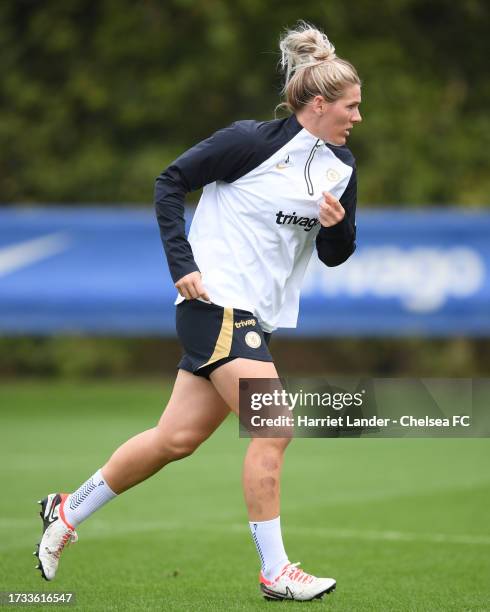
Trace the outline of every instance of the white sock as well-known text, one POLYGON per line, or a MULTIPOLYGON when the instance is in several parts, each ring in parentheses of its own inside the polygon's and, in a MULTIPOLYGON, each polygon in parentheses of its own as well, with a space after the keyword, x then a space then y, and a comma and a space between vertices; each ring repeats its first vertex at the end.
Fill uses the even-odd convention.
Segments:
POLYGON ((79 487, 76 491, 69 495, 64 504, 64 512, 66 521, 75 527, 116 496, 104 480, 100 468, 95 474, 79 487))
POLYGON ((282 538, 280 520, 280 515, 276 518, 271 520, 258 522, 256 521, 249 523, 253 538, 260 558, 263 576, 268 580, 272 580, 276 578, 283 566, 289 561, 285 551, 282 538))

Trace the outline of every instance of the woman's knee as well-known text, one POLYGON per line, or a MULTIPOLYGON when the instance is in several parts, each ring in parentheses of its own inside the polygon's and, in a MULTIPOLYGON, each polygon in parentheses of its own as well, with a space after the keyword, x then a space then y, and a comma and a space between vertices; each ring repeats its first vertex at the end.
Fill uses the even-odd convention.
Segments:
POLYGON ((281 438, 256 438, 252 439, 251 443, 255 450, 265 452, 271 452, 283 454, 286 450, 292 438, 290 437, 283 437, 281 438))
POLYGON ((170 431, 161 430, 157 427, 155 429, 157 449, 161 453, 170 461, 175 461, 189 456, 201 445, 201 440, 197 438, 193 432, 187 431, 170 431))

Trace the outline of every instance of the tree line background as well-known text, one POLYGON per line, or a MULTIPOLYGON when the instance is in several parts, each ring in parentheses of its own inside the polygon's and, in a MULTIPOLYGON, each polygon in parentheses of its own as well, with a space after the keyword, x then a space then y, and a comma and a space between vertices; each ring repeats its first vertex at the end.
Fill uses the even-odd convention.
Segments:
MULTIPOLYGON (((3 0, 0 6, 0 205, 20 203, 58 204, 123 203, 152 206, 154 177, 182 151, 230 122, 243 118, 273 119, 283 80, 277 69, 279 34, 302 18, 325 30, 341 55, 354 63, 363 81, 362 125, 356 128, 348 143, 358 161, 360 207, 442 205, 485 207, 490 203, 490 81, 487 64, 490 53, 490 9, 487 0, 359 0, 349 3, 339 0, 233 0, 3 0)), ((487 376, 490 362, 490 341, 459 338, 432 340, 414 339, 323 339, 291 343, 278 341, 274 349, 279 369, 286 374, 316 363, 332 372, 401 375, 487 376)), ((49 337, 43 338, 0 338, 0 375, 89 376, 146 375, 174 371, 180 352, 175 340, 114 338, 49 337)))
POLYGON ((353 61, 363 81, 363 124, 354 131, 349 143, 358 161, 361 205, 434 205, 487 206, 490 199, 490 132, 488 58, 490 54, 490 5, 484 0, 356 0, 355 4, 337 0, 294 2, 290 0, 99 0, 6 0, 0 3, 0 203, 90 203, 119 202, 151 205, 155 176, 180 152, 224 125, 241 118, 273 119, 282 82, 277 70, 279 33, 302 17, 324 29, 336 46, 339 55, 353 61))

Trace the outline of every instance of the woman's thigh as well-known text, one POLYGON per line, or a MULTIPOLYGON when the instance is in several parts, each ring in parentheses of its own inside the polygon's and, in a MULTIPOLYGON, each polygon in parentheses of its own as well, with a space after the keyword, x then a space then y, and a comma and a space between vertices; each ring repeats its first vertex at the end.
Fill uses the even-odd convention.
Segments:
POLYGON ((229 414, 230 410, 225 402, 209 380, 179 369, 170 399, 158 423, 157 430, 162 435, 173 440, 177 438, 183 443, 188 442, 199 444, 209 437, 229 414))
POLYGON ((238 414, 239 410, 239 378, 263 378, 278 379, 277 371, 273 362, 268 362, 241 358, 237 358, 219 367, 211 373, 210 379, 216 390, 232 411, 238 414))
MULTIPOLYGON (((238 358, 219 367, 211 373, 210 378, 217 391, 233 412, 239 416, 239 378, 245 378, 273 379, 269 384, 268 392, 282 389, 274 363, 248 359, 238 358)), ((294 434, 294 430, 290 427, 274 427, 264 431, 251 428, 253 447, 267 449, 274 446, 282 452, 286 448, 294 434)), ((290 417, 290 412, 287 405, 281 404, 273 408, 273 416, 279 416, 290 417)), ((247 417, 251 415, 247 412, 242 417, 242 424, 248 428, 247 417)))

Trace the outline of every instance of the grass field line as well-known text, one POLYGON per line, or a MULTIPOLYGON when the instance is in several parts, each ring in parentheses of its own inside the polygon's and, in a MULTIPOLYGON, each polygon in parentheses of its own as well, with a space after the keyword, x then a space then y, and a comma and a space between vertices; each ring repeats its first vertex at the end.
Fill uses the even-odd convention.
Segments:
MULTIPOLYGON (((290 525, 283 528, 284 532, 298 535, 325 536, 326 538, 396 541, 410 542, 411 541, 437 543, 490 545, 490 535, 475 535, 407 532, 397 531, 357 530, 329 527, 311 527, 290 525)), ((248 526, 240 523, 224 524, 198 524, 168 523, 164 521, 153 521, 149 523, 124 525, 118 526, 117 531, 121 533, 166 530, 174 531, 185 530, 202 531, 223 533, 230 532, 248 532, 248 526)), ((109 535, 114 532, 114 525, 101 520, 97 525, 91 527, 100 534, 109 535)), ((95 532, 92 537, 98 537, 95 532)))
MULTIPOLYGON (((284 528, 285 534, 290 534, 320 537, 324 537, 328 539, 348 539, 374 541, 431 543, 490 546, 490 535, 474 534, 421 533, 389 530, 351 529, 332 527, 315 527, 290 525, 284 528)), ((227 533, 233 532, 237 533, 248 532, 248 526, 240 523, 224 524, 212 524, 208 522, 201 524, 193 524, 163 521, 129 522, 116 525, 112 522, 96 519, 91 522, 86 533, 81 532, 81 537, 88 540, 140 533, 160 531, 185 531, 227 533)), ((34 523, 32 519, 2 517, 0 521, 0 531, 10 532, 17 530, 23 530, 33 527, 34 523)), ((4 550, 11 546, 3 544, 0 548, 4 550)))
POLYGON ((324 535, 330 538, 338 538, 392 541, 441 543, 479 545, 490 545, 490 535, 475 535, 407 532, 398 531, 358 530, 333 528, 292 526, 287 528, 288 532, 299 534, 320 536, 324 535))

